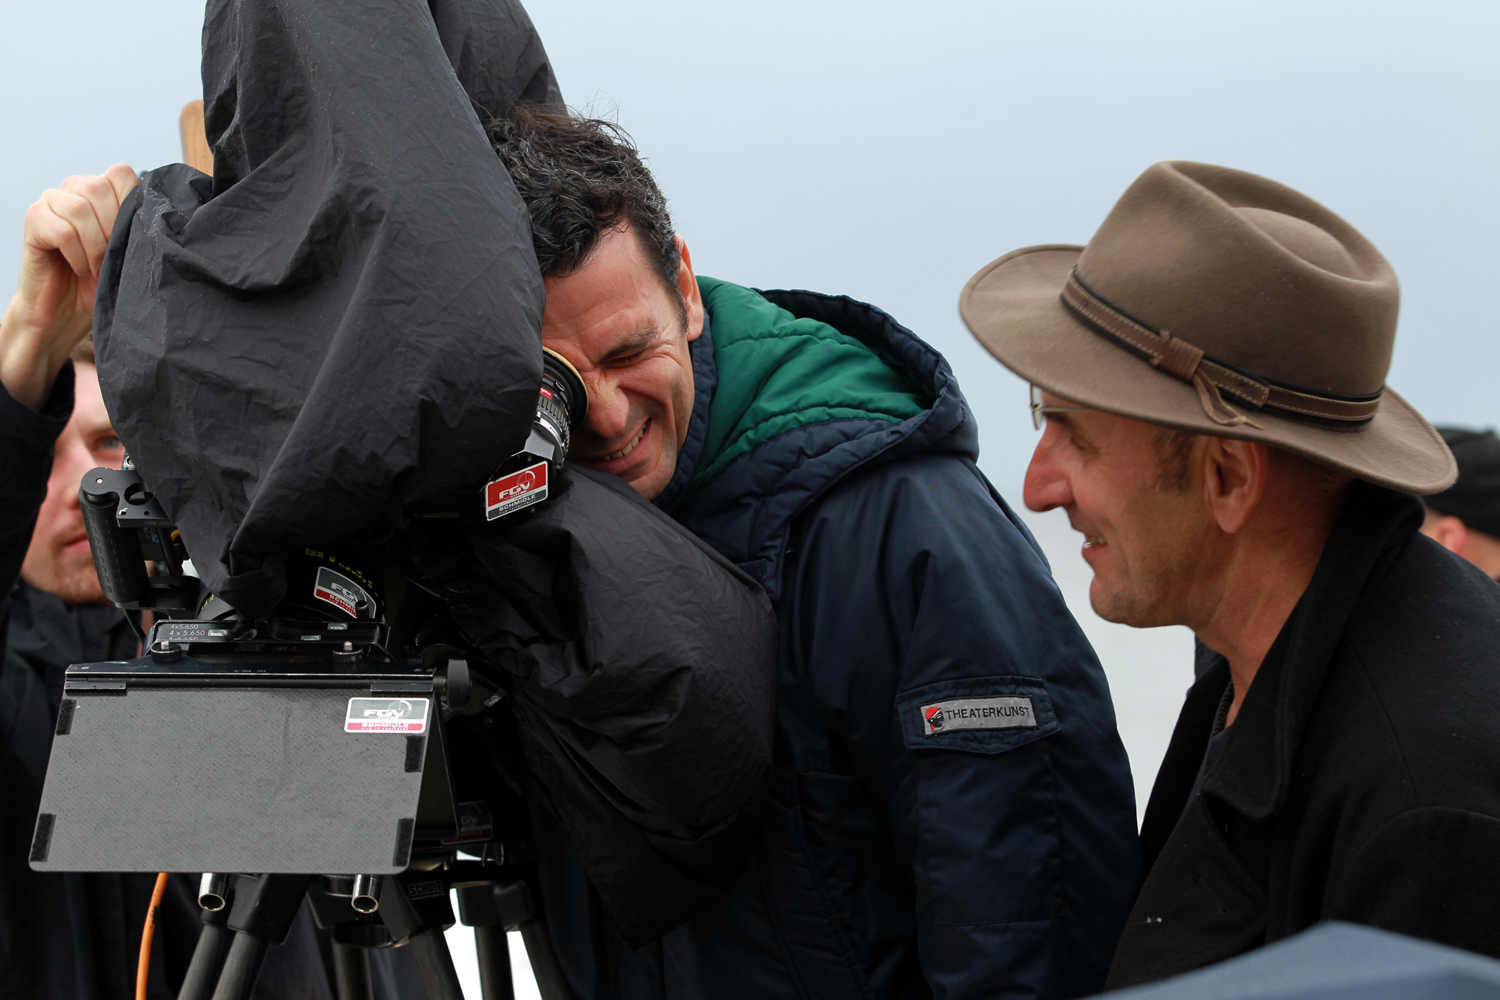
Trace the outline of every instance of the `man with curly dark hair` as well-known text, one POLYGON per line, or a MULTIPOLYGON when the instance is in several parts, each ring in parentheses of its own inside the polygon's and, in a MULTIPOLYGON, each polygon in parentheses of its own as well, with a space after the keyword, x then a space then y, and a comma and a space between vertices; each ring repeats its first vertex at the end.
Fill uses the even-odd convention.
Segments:
POLYGON ((762 840, 747 871, 724 873, 725 897, 651 945, 632 952, 609 922, 560 823, 534 808, 541 897, 572 988, 581 997, 1069 997, 1097 991, 1140 880, 1132 785, 1104 676, 1030 536, 978 470, 975 421, 944 358, 884 313, 851 299, 804 292, 761 292, 696 274, 685 240, 673 228, 663 196, 626 135, 613 124, 527 107, 489 125, 492 140, 530 210, 534 245, 547 286, 542 341, 576 366, 589 390, 589 420, 574 436, 571 458, 617 475, 762 582, 775 606, 780 629, 777 758, 762 840))
POLYGON ((690 424, 694 399, 693 370, 688 344, 699 337, 704 323, 702 298, 694 281, 685 242, 675 234, 663 195, 624 132, 611 122, 578 118, 523 104, 516 112, 489 125, 491 138, 528 206, 538 263, 547 281, 548 306, 543 321, 543 342, 568 357, 589 360, 578 368, 589 388, 591 419, 577 434, 572 456, 628 480, 645 497, 658 500, 677 471, 682 481, 663 507, 685 488, 692 467, 679 469, 679 451, 690 424), (609 287, 568 280, 581 274, 602 279, 609 287), (585 267, 600 260, 619 265, 608 270, 585 267), (603 322, 609 324, 599 345, 592 344, 603 322), (614 310, 627 305, 633 312, 628 318, 614 310), (589 357, 596 347, 606 348, 597 359, 589 357))

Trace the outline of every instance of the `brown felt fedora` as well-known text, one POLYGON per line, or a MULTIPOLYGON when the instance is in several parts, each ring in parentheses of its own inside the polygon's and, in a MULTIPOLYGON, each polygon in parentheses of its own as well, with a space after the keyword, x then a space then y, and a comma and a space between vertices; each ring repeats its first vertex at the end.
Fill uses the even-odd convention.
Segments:
POLYGON ((976 273, 961 293, 960 311, 971 332, 1002 364, 1043 389, 1068 400, 1143 421, 1203 433, 1262 441, 1381 485, 1421 494, 1439 492, 1456 480, 1456 463, 1440 436, 1412 406, 1385 385, 1396 332, 1399 295, 1395 273, 1379 251, 1343 219, 1304 195, 1263 177, 1223 167, 1187 162, 1161 162, 1149 168, 1124 194, 1087 246, 1045 245, 1013 250, 976 273))

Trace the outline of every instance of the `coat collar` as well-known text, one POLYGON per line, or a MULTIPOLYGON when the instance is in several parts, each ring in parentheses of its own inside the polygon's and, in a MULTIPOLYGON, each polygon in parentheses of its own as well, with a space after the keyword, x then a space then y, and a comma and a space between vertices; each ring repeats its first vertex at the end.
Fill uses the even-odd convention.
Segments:
MULTIPOLYGON (((672 482, 656 504, 764 585, 773 602, 780 598, 782 566, 795 519, 835 485, 858 470, 916 454, 947 453, 977 460, 978 438, 972 415, 946 360, 939 353, 879 309, 846 297, 785 290, 753 293, 796 319, 827 325, 832 335, 850 337, 886 360, 886 367, 899 368, 932 403, 904 421, 846 419, 835 412, 780 432, 733 461, 697 493, 673 489, 672 482)), ((719 366, 715 359, 733 340, 726 315, 713 315, 714 340, 701 365, 695 352, 696 391, 706 400, 730 391, 729 363, 719 366), (705 393, 702 378, 711 372, 717 376, 712 393, 705 393)), ((712 460, 700 436, 696 452, 685 446, 682 458, 691 454, 695 473, 712 460)), ((708 422, 710 413, 699 414, 696 398, 688 445, 708 422)))
MULTIPOLYGON (((1257 673, 1215 767, 1206 778, 1202 790, 1254 821, 1264 820, 1279 810, 1286 798, 1293 765, 1306 724, 1322 690, 1324 677, 1354 612, 1376 588, 1422 522, 1422 505, 1415 497, 1360 481, 1354 484, 1310 582, 1257 673)), ((1206 672, 1197 684, 1224 683, 1224 671, 1206 672)))
POLYGON ((689 346, 693 371, 694 399, 688 430, 673 476, 661 494, 652 502, 660 509, 670 512, 683 497, 695 471, 707 436, 709 414, 718 379, 710 312, 705 307, 701 333, 689 346))
MULTIPOLYGON (((1286 797, 1293 761, 1331 659, 1353 613, 1421 523, 1422 505, 1410 496, 1357 481, 1353 487, 1307 588, 1265 659, 1216 764, 1203 783, 1203 790, 1252 820, 1263 820, 1278 811, 1286 797)), ((1200 643, 1195 653, 1195 682, 1189 691, 1152 790, 1140 831, 1143 859, 1149 870, 1184 814, 1203 761, 1214 713, 1230 677, 1227 659, 1200 643)))

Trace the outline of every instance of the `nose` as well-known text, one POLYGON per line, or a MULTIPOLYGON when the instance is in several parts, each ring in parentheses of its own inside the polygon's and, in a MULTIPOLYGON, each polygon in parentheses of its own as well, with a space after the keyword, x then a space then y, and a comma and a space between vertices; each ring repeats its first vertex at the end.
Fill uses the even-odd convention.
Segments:
POLYGON ((609 369, 596 369, 583 376, 588 397, 587 426, 592 433, 603 441, 614 441, 625 433, 629 424, 630 408, 629 401, 609 369))
POLYGON ((1057 435, 1053 427, 1049 425, 1038 443, 1027 469, 1023 489, 1023 499, 1027 508, 1033 511, 1042 512, 1071 504, 1073 500, 1071 485, 1067 472, 1059 460, 1057 435))
POLYGON ((49 479, 49 492, 56 491, 57 501, 63 503, 65 507, 74 508, 78 506, 78 494, 83 476, 99 464, 90 450, 81 442, 60 442, 54 453, 53 471, 49 479))

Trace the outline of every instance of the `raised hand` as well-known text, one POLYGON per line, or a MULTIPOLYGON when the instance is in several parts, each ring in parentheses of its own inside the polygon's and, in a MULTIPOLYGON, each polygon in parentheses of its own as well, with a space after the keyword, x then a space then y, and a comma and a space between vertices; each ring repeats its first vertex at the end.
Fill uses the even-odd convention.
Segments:
POLYGON ((70 351, 91 330, 94 302, 102 261, 121 203, 138 181, 130 166, 118 163, 99 176, 73 176, 45 192, 26 214, 20 284, 0 323, 0 382, 15 399, 35 409, 41 407, 70 351))

